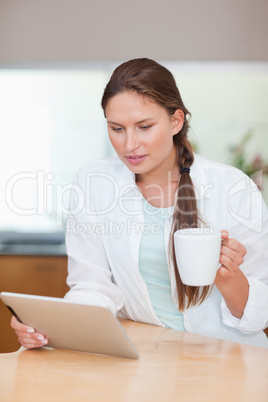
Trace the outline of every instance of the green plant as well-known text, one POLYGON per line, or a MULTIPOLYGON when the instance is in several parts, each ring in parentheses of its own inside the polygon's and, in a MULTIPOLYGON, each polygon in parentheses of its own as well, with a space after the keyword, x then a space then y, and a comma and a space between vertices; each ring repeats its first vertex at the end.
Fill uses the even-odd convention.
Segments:
POLYGON ((238 144, 229 146, 228 151, 230 155, 230 164, 240 169, 249 176, 251 176, 261 171, 264 175, 268 174, 268 163, 264 161, 263 156, 259 153, 255 154, 253 158, 249 159, 247 155, 246 149, 250 140, 254 135, 254 130, 249 130, 238 144))

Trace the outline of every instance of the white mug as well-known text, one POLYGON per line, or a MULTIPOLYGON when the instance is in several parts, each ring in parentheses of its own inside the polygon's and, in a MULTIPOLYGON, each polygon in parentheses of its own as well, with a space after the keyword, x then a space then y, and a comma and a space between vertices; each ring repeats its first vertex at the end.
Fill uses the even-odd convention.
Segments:
POLYGON ((174 242, 176 259, 178 268, 182 282, 186 285, 193 286, 204 286, 212 284, 215 279, 217 271, 220 265, 219 262, 221 246, 221 235, 220 231, 214 231, 208 228, 192 228, 190 229, 183 229, 179 230, 174 233, 174 242))

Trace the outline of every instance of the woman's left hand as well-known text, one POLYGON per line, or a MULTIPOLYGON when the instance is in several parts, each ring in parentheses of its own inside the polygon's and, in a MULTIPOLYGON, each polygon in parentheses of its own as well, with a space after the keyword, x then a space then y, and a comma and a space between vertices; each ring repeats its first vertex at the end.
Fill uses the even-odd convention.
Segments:
POLYGON ((238 241, 232 238, 229 238, 229 233, 225 230, 221 230, 222 239, 220 261, 221 265, 217 272, 215 280, 215 284, 225 300, 226 304, 233 316, 240 319, 243 316, 249 293, 249 284, 246 277, 240 268, 241 263, 242 264, 247 251, 243 245, 238 241))
POLYGON ((232 238, 229 238, 229 233, 225 230, 221 230, 222 239, 220 261, 221 265, 222 264, 218 270, 217 275, 217 279, 231 278, 235 276, 244 260, 244 256, 246 255, 247 251, 245 247, 238 241, 232 238))

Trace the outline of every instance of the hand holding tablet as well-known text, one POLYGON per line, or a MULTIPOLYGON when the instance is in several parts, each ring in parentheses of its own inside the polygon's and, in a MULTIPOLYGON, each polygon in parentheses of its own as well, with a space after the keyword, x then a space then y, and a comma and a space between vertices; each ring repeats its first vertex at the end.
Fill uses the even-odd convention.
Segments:
POLYGON ((35 331, 35 329, 25 324, 24 324, 20 321, 18 319, 15 315, 13 315, 11 321, 11 327, 14 329, 19 341, 23 347, 24 347, 28 349, 41 347, 45 346, 48 342, 48 339, 42 334, 35 331))
POLYGON ((138 358, 139 354, 123 328, 117 319, 110 310, 104 307, 73 303, 61 298, 39 296, 13 293, 3 292, 0 295, 2 300, 21 323, 17 323, 13 318, 13 324, 18 332, 22 331, 24 340, 26 334, 29 333, 29 347, 49 346, 48 347, 67 349, 98 354, 103 354, 131 358, 138 358), (36 332, 32 332, 33 328, 36 332))

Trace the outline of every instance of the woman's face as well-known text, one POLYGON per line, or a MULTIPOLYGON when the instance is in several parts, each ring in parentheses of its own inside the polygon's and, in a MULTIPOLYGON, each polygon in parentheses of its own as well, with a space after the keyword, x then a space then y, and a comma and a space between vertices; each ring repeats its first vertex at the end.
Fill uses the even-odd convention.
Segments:
POLYGON ((105 110, 107 119, 109 138, 117 154, 122 161, 133 173, 141 175, 152 173, 158 174, 174 169, 176 165, 176 151, 173 142, 173 136, 179 132, 182 127, 184 120, 184 115, 182 111, 178 109, 171 117, 164 108, 153 102, 148 98, 141 95, 133 91, 127 91, 116 95, 110 99, 105 110))

